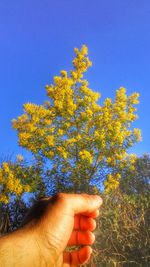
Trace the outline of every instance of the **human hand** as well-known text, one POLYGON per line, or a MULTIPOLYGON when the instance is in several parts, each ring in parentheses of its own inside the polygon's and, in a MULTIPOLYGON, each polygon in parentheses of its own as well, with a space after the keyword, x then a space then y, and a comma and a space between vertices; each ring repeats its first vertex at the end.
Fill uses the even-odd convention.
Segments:
MULTIPOLYGON (((76 267, 88 261, 92 252, 90 245, 94 243, 95 237, 92 232, 96 227, 96 223, 94 219, 98 216, 99 212, 98 210, 102 203, 101 198, 97 196, 84 194, 67 194, 61 193, 51 198, 44 198, 39 201, 32 207, 24 221, 24 225, 22 229, 31 234, 31 238, 35 240, 36 247, 43 258, 45 263, 44 267, 50 267, 54 266, 59 267, 76 267), (71 246, 73 245, 77 246, 82 245, 84 246, 81 249, 70 252, 66 252, 65 250, 67 246, 71 246)), ((41 266, 38 262, 36 266, 41 266)))

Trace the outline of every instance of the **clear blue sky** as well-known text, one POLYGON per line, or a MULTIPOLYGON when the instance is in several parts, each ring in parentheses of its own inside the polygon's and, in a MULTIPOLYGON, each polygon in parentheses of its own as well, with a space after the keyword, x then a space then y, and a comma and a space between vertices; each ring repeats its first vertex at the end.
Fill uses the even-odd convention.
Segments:
POLYGON ((86 44, 89 49, 89 56, 93 62, 93 66, 89 71, 87 77, 93 90, 101 92, 103 101, 107 97, 114 97, 116 89, 122 86, 126 87, 129 95, 136 90, 141 95, 138 110, 139 119, 133 125, 142 129, 143 141, 135 146, 132 151, 140 155, 146 152, 150 153, 150 142, 149 138, 150 132, 150 39, 150 0, 80 0, 59 0, 54 1, 50 0, 0 0, 0 156, 4 156, 11 153, 16 154, 23 153, 25 156, 25 151, 18 147, 16 132, 11 127, 11 120, 22 114, 22 105, 26 102, 43 103, 46 97, 44 86, 52 82, 52 76, 59 74, 60 69, 65 69, 69 70, 71 66, 71 61, 74 55, 73 48, 86 44))

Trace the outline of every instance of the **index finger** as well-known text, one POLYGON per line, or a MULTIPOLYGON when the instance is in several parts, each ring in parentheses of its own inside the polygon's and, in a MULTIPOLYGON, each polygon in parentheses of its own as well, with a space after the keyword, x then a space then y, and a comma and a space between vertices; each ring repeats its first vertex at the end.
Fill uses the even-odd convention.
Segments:
POLYGON ((96 195, 80 194, 67 194, 68 199, 68 203, 70 207, 74 214, 79 214, 83 213, 86 214, 90 214, 94 212, 95 212, 95 210, 99 209, 102 204, 102 200, 100 196, 96 195))

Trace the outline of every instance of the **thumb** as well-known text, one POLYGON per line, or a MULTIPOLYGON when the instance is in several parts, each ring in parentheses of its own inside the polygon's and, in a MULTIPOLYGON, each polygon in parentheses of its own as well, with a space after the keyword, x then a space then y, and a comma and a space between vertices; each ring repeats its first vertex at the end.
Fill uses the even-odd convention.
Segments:
POLYGON ((59 204, 63 204, 63 206, 69 208, 72 212, 73 214, 77 214, 81 213, 87 215, 93 212, 98 209, 99 209, 102 204, 102 199, 101 197, 97 195, 79 194, 71 194, 59 193, 57 199, 59 204))

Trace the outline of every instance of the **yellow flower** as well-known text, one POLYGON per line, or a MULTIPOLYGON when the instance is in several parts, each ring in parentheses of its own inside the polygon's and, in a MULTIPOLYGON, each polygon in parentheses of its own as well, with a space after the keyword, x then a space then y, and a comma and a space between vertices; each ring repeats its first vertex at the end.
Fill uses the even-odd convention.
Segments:
POLYGON ((78 73, 74 71, 71 71, 71 76, 74 80, 78 80, 78 73))
POLYGON ((112 158, 108 157, 106 160, 107 163, 111 163, 112 162, 112 158))
POLYGON ((80 141, 82 138, 80 134, 78 134, 75 139, 76 141, 80 141))
POLYGON ((119 180, 121 177, 119 173, 115 173, 117 174, 108 174, 107 176, 107 180, 104 181, 105 191, 107 193, 108 193, 118 188, 119 184, 119 180))
POLYGON ((62 129, 58 129, 58 135, 61 136, 63 135, 64 131, 62 129))
POLYGON ((0 197, 0 202, 7 203, 9 202, 9 195, 15 194, 13 195, 20 196, 24 191, 28 190, 29 192, 31 189, 29 185, 25 185, 21 183, 21 181, 17 176, 17 170, 13 169, 14 166, 13 165, 8 163, 9 162, 4 162, 3 161, 2 166, 0 169, 0 184, 2 192, 1 196, 0 197))
POLYGON ((0 195, 0 203, 8 204, 9 202, 9 197, 6 195, 2 195, 4 194, 0 195))
POLYGON ((87 116, 90 116, 90 118, 93 114, 92 110, 88 109, 86 110, 87 116))
POLYGON ((49 151, 48 154, 52 159, 54 156, 54 152, 53 151, 49 151))
POLYGON ((9 173, 10 171, 9 164, 7 162, 3 162, 2 165, 4 172, 9 173))
POLYGON ((53 146, 54 144, 54 136, 50 135, 51 136, 46 136, 46 140, 49 146, 53 146))
POLYGON ((52 120, 50 119, 45 119, 45 123, 48 125, 51 125, 52 124, 52 120))
POLYGON ((67 72, 64 70, 62 70, 61 73, 62 77, 67 77, 67 72))
POLYGON ((63 147, 59 146, 57 148, 58 153, 65 159, 67 159, 68 154, 63 147))
POLYGON ((142 140, 141 133, 140 129, 136 128, 134 128, 133 133, 137 141, 141 141, 142 140))
POLYGON ((83 55, 87 55, 88 53, 88 49, 86 45, 82 45, 81 51, 80 51, 83 55))
POLYGON ((91 164, 93 161, 93 157, 90 152, 86 150, 83 150, 79 152, 79 155, 82 160, 86 160, 87 161, 91 164))

